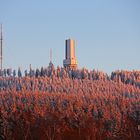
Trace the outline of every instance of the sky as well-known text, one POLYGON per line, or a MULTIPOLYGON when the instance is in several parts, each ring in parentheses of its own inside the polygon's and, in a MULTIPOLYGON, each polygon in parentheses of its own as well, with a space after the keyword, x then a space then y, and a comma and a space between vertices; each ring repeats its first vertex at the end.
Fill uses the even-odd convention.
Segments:
POLYGON ((91 70, 95 69, 104 71, 108 73, 112 71, 118 70, 140 70, 140 0, 58 0, 0 0, 0 22, 3 26, 4 50, 4 68, 10 68, 15 69, 20 66, 22 70, 29 69, 29 66, 31 63, 33 68, 47 67, 50 60, 50 48, 52 48, 52 56, 55 67, 59 66, 63 66, 63 60, 65 56, 65 40, 69 38, 74 38, 76 45, 76 54, 78 61, 78 67, 81 68, 85 67, 91 70))

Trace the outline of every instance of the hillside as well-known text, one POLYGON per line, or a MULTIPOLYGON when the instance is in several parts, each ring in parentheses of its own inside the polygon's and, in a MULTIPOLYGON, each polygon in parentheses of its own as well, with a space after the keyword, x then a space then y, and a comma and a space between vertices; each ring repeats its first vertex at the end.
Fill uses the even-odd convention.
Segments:
POLYGON ((35 70, 30 69, 28 73, 26 72, 24 77, 19 68, 17 75, 15 71, 7 70, 5 73, 1 71, 0 84, 0 129, 1 139, 16 140, 35 140, 74 140, 93 140, 102 139, 100 140, 113 139, 136 140, 140 138, 140 82, 140 72, 136 71, 113 71, 110 77, 106 73, 98 71, 89 71, 86 69, 72 71, 57 67, 57 70, 52 66, 45 69, 43 68, 35 70))

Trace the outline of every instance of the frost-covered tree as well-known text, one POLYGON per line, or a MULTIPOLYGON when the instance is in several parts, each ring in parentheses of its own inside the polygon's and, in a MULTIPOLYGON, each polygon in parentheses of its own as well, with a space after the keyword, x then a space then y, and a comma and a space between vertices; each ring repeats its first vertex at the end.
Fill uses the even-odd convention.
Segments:
POLYGON ((45 72, 43 67, 41 67, 41 69, 40 76, 46 77, 45 76, 45 72))
POLYGON ((22 77, 22 73, 20 67, 18 69, 18 77, 21 78, 22 77))
POLYGON ((13 77, 16 77, 16 70, 13 70, 13 77))
POLYGON ((9 68, 7 70, 7 75, 10 76, 11 76, 12 72, 12 70, 13 69, 9 68))
POLYGON ((35 74, 36 77, 39 77, 40 75, 40 71, 37 67, 35 74))
POLYGON ((0 76, 3 77, 3 72, 4 71, 0 70, 0 76))
POLYGON ((7 74, 7 70, 5 68, 3 71, 4 73, 5 78, 7 74))
POLYGON ((25 77, 29 76, 28 75, 28 73, 26 69, 24 72, 25 73, 25 77))

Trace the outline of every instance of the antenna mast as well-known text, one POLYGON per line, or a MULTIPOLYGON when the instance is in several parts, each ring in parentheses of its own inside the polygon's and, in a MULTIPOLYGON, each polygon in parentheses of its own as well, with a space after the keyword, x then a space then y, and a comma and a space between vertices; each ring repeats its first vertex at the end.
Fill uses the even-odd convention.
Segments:
POLYGON ((3 40, 2 27, 2 23, 1 25, 1 35, 0 42, 1 46, 0 47, 0 66, 1 64, 0 68, 1 66, 1 72, 2 70, 3 66, 2 68, 3 64, 3 40))

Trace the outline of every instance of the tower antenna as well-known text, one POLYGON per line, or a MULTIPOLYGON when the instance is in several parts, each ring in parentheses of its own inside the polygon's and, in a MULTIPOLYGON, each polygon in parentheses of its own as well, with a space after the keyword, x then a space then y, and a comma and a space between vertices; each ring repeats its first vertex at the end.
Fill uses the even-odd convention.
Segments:
POLYGON ((3 38, 2 27, 2 23, 1 25, 1 33, 0 42, 1 46, 0 47, 0 64, 1 66, 0 67, 2 72, 3 64, 3 38))

